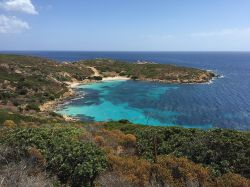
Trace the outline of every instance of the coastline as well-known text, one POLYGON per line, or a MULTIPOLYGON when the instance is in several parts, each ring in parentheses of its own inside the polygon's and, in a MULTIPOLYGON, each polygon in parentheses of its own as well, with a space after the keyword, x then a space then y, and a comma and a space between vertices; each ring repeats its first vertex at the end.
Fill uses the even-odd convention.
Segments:
MULTIPOLYGON (((53 100, 55 101, 50 101, 46 102, 40 106, 40 111, 43 112, 55 112, 55 110, 57 107, 59 105, 63 103, 69 99, 74 98, 72 97, 76 96, 76 93, 74 89, 78 86, 82 84, 88 84, 100 82, 108 81, 131 80, 131 78, 123 76, 115 76, 113 77, 103 77, 102 80, 94 80, 88 79, 81 81, 77 81, 75 80, 71 82, 63 82, 68 85, 67 86, 69 90, 63 94, 60 98, 53 100)), ((177 82, 163 80, 149 79, 137 79, 140 81, 158 82, 172 84, 211 84, 211 80, 212 81, 216 78, 216 75, 213 79, 203 82, 204 81, 198 82, 200 81, 196 82, 189 83, 176 81, 177 82)), ((74 121, 78 121, 78 119, 66 115, 62 115, 65 121, 69 121, 70 122, 74 121)))
MULTIPOLYGON (((102 76, 95 67, 88 66, 90 67, 87 68, 89 68, 94 72, 93 76, 102 77, 102 80, 100 80, 86 79, 82 81, 77 81, 76 79, 72 79, 74 80, 70 82, 63 82, 61 83, 67 84, 68 90, 68 91, 64 93, 61 97, 52 101, 45 102, 44 104, 40 106, 40 111, 43 112, 55 112, 55 110, 58 106, 59 105, 76 96, 76 93, 74 89, 78 86, 82 84, 89 84, 98 82, 111 81, 117 81, 122 80, 126 81, 127 80, 131 80, 131 78, 130 77, 115 75, 117 76, 103 77, 102 76)), ((158 82, 170 84, 192 84, 211 83, 211 81, 212 81, 215 76, 210 80, 203 80, 201 76, 199 80, 192 80, 190 83, 190 80, 182 80, 184 81, 176 80, 170 80, 172 81, 166 80, 154 79, 144 78, 140 78, 136 80, 154 82, 158 82)), ((76 119, 70 116, 64 115, 62 115, 65 121, 78 121, 78 119, 76 119)))
MULTIPOLYGON (((130 78, 121 76, 116 76, 114 77, 105 77, 101 80, 100 81, 87 79, 83 81, 79 81, 65 82, 63 83, 66 83, 69 90, 62 95, 61 97, 52 101, 48 101, 43 104, 39 106, 41 112, 54 112, 57 106, 63 103, 69 99, 74 98, 72 97, 76 96, 76 93, 74 89, 78 86, 82 84, 88 84, 100 82, 107 81, 113 81, 126 80, 130 80, 130 78)), ((78 121, 78 119, 66 115, 62 115, 65 121, 71 122, 74 121, 78 121)))

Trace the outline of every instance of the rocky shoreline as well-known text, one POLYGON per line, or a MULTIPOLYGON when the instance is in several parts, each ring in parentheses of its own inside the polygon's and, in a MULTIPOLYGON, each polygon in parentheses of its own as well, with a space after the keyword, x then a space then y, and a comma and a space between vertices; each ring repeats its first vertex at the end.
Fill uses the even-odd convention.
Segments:
MULTIPOLYGON (((216 77, 217 77, 217 75, 210 71, 203 70, 205 72, 198 77, 191 79, 177 79, 179 78, 169 80, 165 80, 149 78, 142 77, 132 78, 134 77, 121 76, 117 74, 115 74, 111 76, 104 77, 96 68, 92 66, 88 66, 94 73, 95 74, 91 77, 82 81, 74 80, 71 82, 61 82, 67 85, 68 91, 64 93, 61 97, 52 101, 50 101, 46 102, 39 107, 41 112, 54 112, 58 106, 75 97, 76 97, 76 93, 74 90, 78 85, 83 84, 88 84, 105 81, 127 80, 133 80, 144 81, 157 82, 171 84, 198 84, 207 83, 216 77)), ((63 115, 63 118, 67 121, 76 121, 78 120, 74 118, 69 116, 63 115)))
MULTIPOLYGON (((79 85, 84 84, 88 84, 105 81, 127 80, 132 80, 132 79, 127 77, 121 76, 116 76, 114 77, 106 77, 99 81, 95 80, 87 79, 83 81, 78 81, 68 82, 64 82, 66 83, 69 90, 63 94, 63 96, 53 101, 49 101, 40 106, 40 110, 43 112, 48 111, 54 112, 58 106, 64 103, 68 100, 73 99, 75 96, 76 98, 76 92, 73 90, 79 85)), ((173 84, 198 84, 207 83, 217 76, 213 76, 213 78, 208 81, 201 80, 197 81, 191 82, 172 81, 165 80, 151 79, 138 79, 138 81, 147 81, 164 83, 173 84)), ((65 115, 61 116, 66 120, 64 121, 78 121, 78 119, 65 115)))
MULTIPOLYGON (((84 84, 88 84, 105 81, 125 80, 130 80, 129 78, 120 76, 116 76, 118 77, 108 77, 104 78, 100 81, 88 79, 82 81, 64 82, 66 85, 67 83, 68 91, 64 93, 61 97, 52 101, 50 101, 46 102, 39 107, 41 112, 54 112, 58 106, 75 97, 76 97, 76 92, 73 90, 79 85, 84 84)), ((65 115, 61 116, 66 120, 64 121, 78 121, 78 119, 65 115)))

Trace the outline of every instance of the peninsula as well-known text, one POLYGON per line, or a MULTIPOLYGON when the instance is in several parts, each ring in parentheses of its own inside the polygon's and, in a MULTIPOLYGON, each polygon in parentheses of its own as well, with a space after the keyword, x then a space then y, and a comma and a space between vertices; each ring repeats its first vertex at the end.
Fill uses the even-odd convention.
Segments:
POLYGON ((100 72, 100 76, 105 77, 109 77, 124 76, 134 80, 138 80, 155 81, 169 83, 204 83, 210 81, 216 75, 213 73, 208 71, 195 68, 177 66, 175 65, 151 63, 146 62, 142 63, 141 62, 131 63, 120 61, 109 59, 97 59, 93 60, 86 60, 72 63, 78 65, 84 64, 89 66, 94 67, 100 72))

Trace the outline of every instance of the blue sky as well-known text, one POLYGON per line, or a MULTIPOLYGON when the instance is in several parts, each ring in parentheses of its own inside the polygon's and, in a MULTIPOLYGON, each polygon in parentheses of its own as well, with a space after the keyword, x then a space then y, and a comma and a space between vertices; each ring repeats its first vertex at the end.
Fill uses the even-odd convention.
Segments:
POLYGON ((156 0, 75 0, 71 1, 67 0, 0 0, 0 50, 72 50, 95 51, 250 51, 250 0, 156 0))

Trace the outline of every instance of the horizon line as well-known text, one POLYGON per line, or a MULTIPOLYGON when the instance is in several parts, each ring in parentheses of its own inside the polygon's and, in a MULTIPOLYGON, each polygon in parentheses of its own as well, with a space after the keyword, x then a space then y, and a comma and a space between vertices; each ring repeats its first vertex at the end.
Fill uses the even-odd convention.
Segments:
POLYGON ((216 50, 205 50, 207 51, 203 50, 200 51, 196 50, 178 50, 180 51, 174 50, 165 50, 167 51, 159 50, 160 51, 155 50, 149 51, 151 50, 135 50, 131 51, 127 50, 0 50, 0 52, 216 52, 214 53, 219 52, 242 52, 246 53, 250 52, 250 49, 249 51, 241 50, 220 50, 222 51, 216 50))

